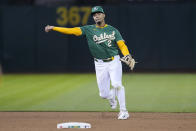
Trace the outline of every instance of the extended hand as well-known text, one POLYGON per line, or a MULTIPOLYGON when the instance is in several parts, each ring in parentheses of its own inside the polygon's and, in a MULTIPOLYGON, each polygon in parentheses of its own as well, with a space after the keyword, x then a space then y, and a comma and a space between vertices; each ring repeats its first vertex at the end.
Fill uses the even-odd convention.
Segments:
POLYGON ((45 32, 47 32, 51 31, 54 27, 54 26, 47 25, 45 28, 45 32))

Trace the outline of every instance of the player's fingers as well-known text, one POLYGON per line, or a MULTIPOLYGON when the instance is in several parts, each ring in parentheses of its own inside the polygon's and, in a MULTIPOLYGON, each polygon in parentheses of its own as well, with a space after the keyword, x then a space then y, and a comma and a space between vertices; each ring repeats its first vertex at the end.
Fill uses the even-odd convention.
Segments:
POLYGON ((45 28, 45 32, 49 32, 49 26, 48 24, 45 28))
POLYGON ((47 26, 45 26, 45 32, 47 32, 47 26))

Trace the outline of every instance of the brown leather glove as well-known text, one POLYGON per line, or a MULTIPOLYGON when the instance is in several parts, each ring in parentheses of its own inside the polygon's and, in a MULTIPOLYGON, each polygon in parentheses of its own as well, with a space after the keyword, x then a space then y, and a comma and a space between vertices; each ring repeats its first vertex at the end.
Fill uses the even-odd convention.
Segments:
POLYGON ((125 56, 121 58, 120 59, 120 60, 129 66, 132 71, 135 66, 136 61, 135 63, 135 61, 130 54, 125 56))

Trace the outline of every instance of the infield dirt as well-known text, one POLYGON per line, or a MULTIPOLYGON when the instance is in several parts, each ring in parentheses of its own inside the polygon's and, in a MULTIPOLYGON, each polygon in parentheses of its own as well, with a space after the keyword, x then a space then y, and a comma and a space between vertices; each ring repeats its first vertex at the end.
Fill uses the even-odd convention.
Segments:
POLYGON ((52 131, 59 130, 57 131, 66 130, 70 131, 74 130, 101 131, 196 131, 196 113, 130 113, 131 118, 127 120, 117 120, 117 112, 0 112, 0 131, 52 131), (57 129, 57 124, 65 122, 87 122, 91 124, 92 128, 90 129, 57 129))

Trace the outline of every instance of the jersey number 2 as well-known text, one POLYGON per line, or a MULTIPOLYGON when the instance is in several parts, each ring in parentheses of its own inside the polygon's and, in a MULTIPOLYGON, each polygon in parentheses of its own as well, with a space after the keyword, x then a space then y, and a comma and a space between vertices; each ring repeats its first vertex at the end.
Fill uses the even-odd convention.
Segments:
POLYGON ((108 40, 108 47, 109 47, 113 46, 111 44, 111 40, 108 40))

